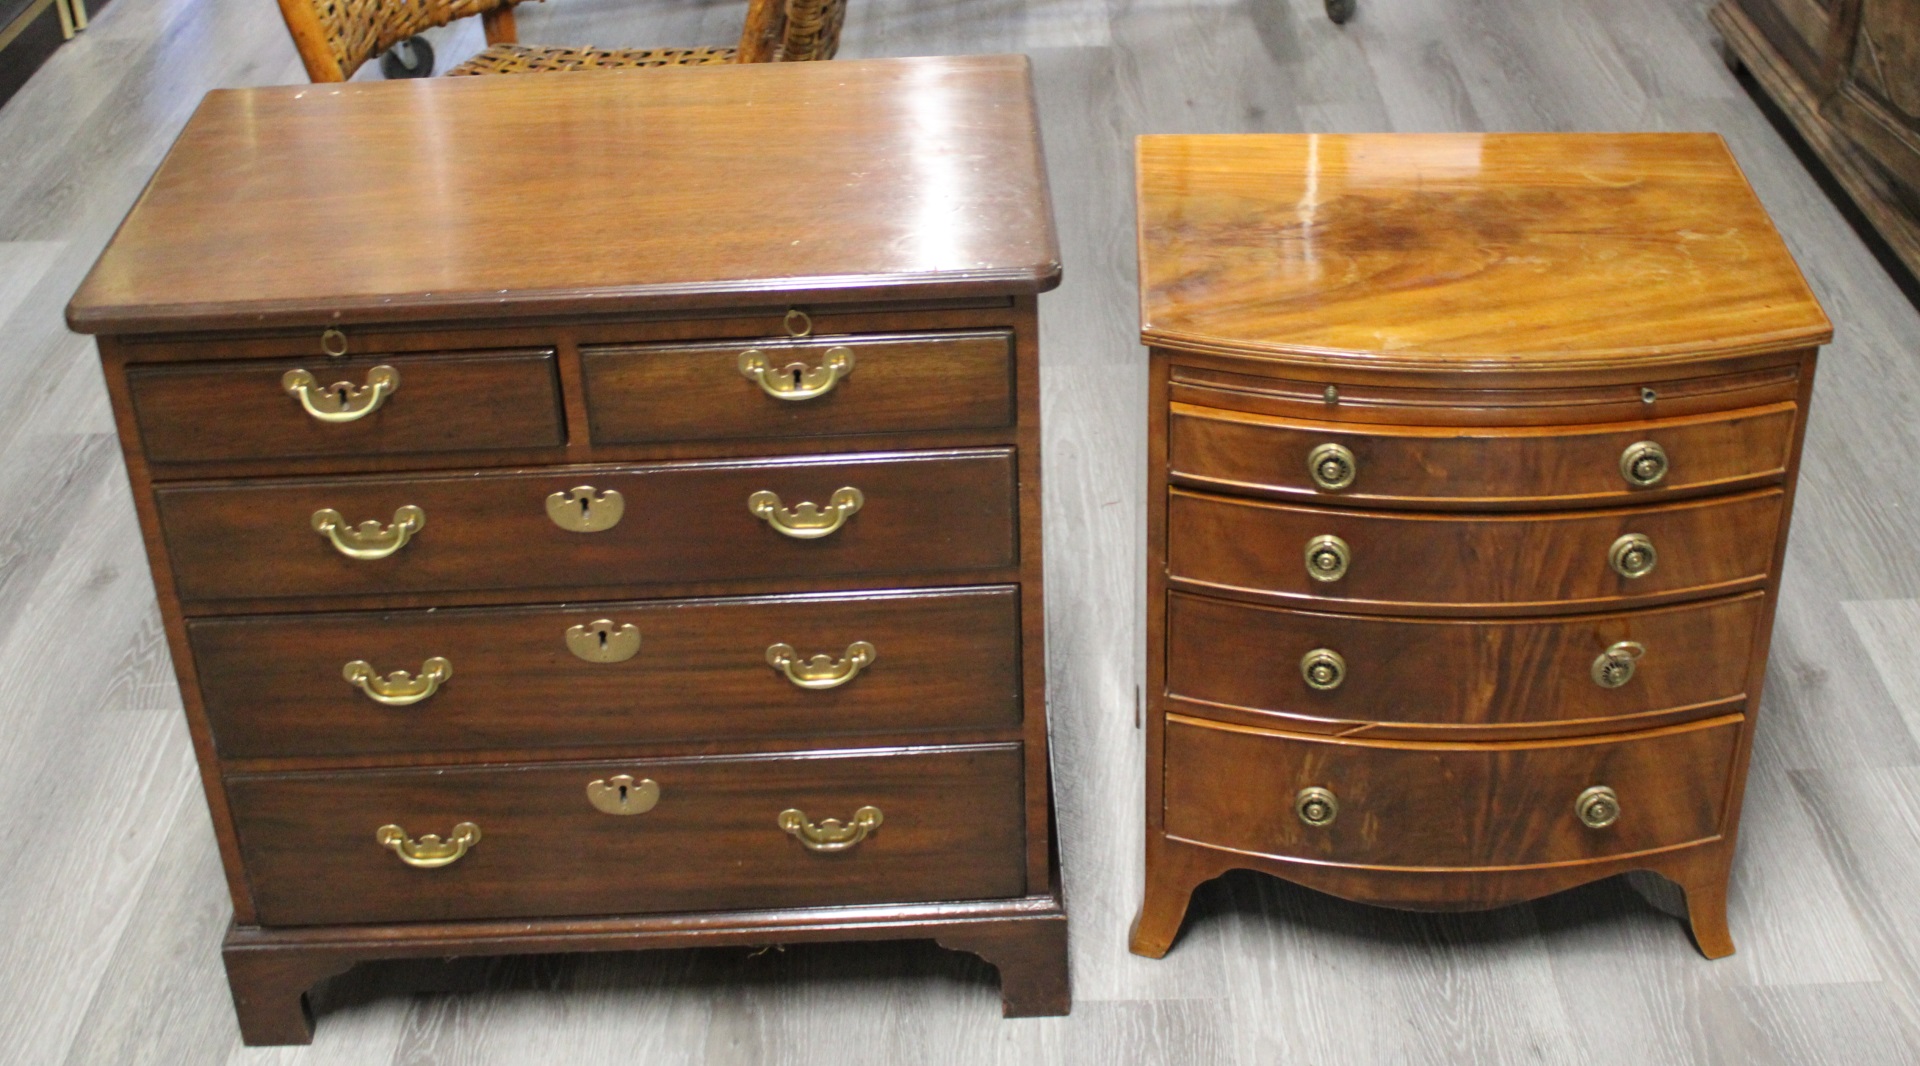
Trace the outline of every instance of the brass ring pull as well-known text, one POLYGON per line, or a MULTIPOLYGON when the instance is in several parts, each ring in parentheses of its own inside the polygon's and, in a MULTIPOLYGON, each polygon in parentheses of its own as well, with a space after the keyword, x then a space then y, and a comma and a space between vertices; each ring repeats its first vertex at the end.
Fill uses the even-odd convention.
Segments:
POLYGON ((660 797, 660 786, 651 779, 636 780, 631 774, 619 774, 606 779, 597 779, 588 783, 585 790, 590 803, 603 813, 626 816, 645 813, 654 808, 660 797))
POLYGON ((1629 445, 1622 453, 1619 464, 1621 474, 1628 483, 1637 487, 1650 487, 1661 481, 1667 474, 1669 467, 1668 455, 1658 443, 1643 440, 1629 445))
POLYGON ((808 850, 826 853, 846 851, 859 844, 883 823, 882 810, 872 806, 862 806, 855 811, 851 822, 845 823, 833 818, 824 819, 817 823, 809 821, 802 811, 791 808, 781 811, 777 819, 779 827, 799 840, 808 850))
POLYGON ((1310 477, 1317 487, 1326 491, 1340 491, 1352 485, 1357 475, 1357 460, 1352 451, 1338 443, 1323 443, 1310 450, 1307 462, 1310 477))
POLYGON ((319 388, 315 376, 305 369, 288 370, 282 377, 282 389, 297 400, 311 417, 323 423, 338 424, 356 421, 379 409, 387 397, 398 391, 400 377, 392 366, 379 365, 369 369, 365 385, 357 387, 346 381, 338 382, 324 389, 319 388))
POLYGON ((1615 823, 1621 814, 1618 797, 1614 790, 1606 786, 1593 786, 1583 791, 1576 800, 1575 811, 1581 822, 1590 829, 1603 829, 1615 823))
POLYGON ((1623 578, 1636 579, 1651 573, 1657 565, 1657 553, 1650 539, 1643 534, 1630 533, 1621 536, 1614 541, 1609 550, 1609 563, 1612 569, 1623 578))
POLYGON ((1619 641, 1610 646, 1592 662, 1591 675, 1595 683, 1604 688, 1618 688, 1629 682, 1634 675, 1637 661, 1645 654, 1645 647, 1637 642, 1619 641))
POLYGON ((585 533, 601 532, 615 527, 624 515, 624 498, 618 490, 597 491, 592 485, 583 485, 561 492, 554 492, 545 499, 545 506, 550 520, 561 528, 572 532, 585 533))
POLYGON ((800 401, 813 399, 831 392, 840 381, 852 373, 854 368, 854 352, 845 345, 828 348, 821 367, 809 367, 798 361, 776 369, 767 353, 759 349, 748 349, 739 356, 738 367, 743 376, 756 382, 767 395, 783 401, 800 401))
POLYGON ((395 511, 392 525, 383 527, 377 520, 367 520, 354 527, 347 526, 341 514, 334 509, 324 508, 314 512, 311 519, 312 528, 330 541, 335 549, 348 558, 359 560, 377 560, 393 555, 406 545, 412 536, 424 528, 425 512, 415 505, 404 505, 395 511))
POLYGON ((793 338, 804 338, 810 336, 813 330, 813 324, 809 314, 799 308, 789 308, 785 314, 782 325, 793 338))
POLYGON ((368 661, 360 660, 349 661, 342 667, 342 676, 348 683, 357 687, 371 699, 384 706, 401 707, 419 703, 433 696, 441 685, 450 679, 452 670, 449 659, 437 656, 425 660, 417 678, 402 669, 382 678, 368 661))
POLYGON ((320 339, 320 346, 323 353, 327 356, 337 358, 344 357, 348 351, 348 339, 344 332, 337 328, 328 328, 322 332, 320 339))
POLYGON ((1351 560, 1351 550, 1345 541, 1335 535, 1321 535, 1313 538, 1306 544, 1305 555, 1306 568, 1310 577, 1320 582, 1331 582, 1339 580, 1346 574, 1351 560))
POLYGON ((1300 664, 1303 679, 1310 688, 1320 691, 1329 691, 1338 688, 1345 679, 1347 668, 1343 657, 1331 649, 1316 648, 1302 657, 1300 664))
POLYGON ((802 502, 792 509, 783 506, 779 496, 774 492, 763 490, 755 492, 748 499, 749 510, 756 517, 765 521, 778 532, 796 539, 815 539, 825 537, 835 532, 864 505, 864 496, 857 488, 843 487, 833 493, 826 508, 822 508, 811 502, 802 502))
POLYGON ((795 649, 790 644, 776 643, 767 649, 765 659, 775 669, 782 672, 791 683, 802 689, 825 690, 841 686, 852 680, 877 658, 877 648, 867 641, 856 641, 848 646, 845 656, 836 661, 826 654, 818 654, 805 661, 800 660, 795 649))
POLYGON ((1295 813, 1303 823, 1316 828, 1329 825, 1338 817, 1339 805, 1333 791, 1322 787, 1312 786, 1300 790, 1296 795, 1294 805, 1295 813))
POLYGON ((425 834, 416 840, 409 837, 400 826, 391 824, 380 827, 375 833, 379 844, 392 850, 409 866, 425 869, 444 867, 462 858, 481 838, 480 828, 473 822, 462 822, 455 825, 450 836, 444 840, 436 834, 425 834))

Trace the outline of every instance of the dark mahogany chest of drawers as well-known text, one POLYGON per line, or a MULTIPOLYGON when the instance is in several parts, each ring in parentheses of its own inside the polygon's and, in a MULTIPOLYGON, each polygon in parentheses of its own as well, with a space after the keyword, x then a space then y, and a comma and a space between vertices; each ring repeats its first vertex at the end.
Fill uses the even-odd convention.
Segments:
POLYGON ((98 339, 236 913, 224 955, 248 1043, 308 1041, 307 988, 363 959, 869 938, 932 938, 998 965, 1008 1014, 1066 1011, 1065 928, 1054 864, 1044 695, 1036 299, 1060 274, 1026 66, 1020 57, 975 57, 252 90, 209 95, 70 307, 70 321, 98 339))
POLYGON ((1143 340, 1151 347, 1147 887, 1131 947, 1156 958, 1171 946, 1194 886, 1231 868, 1253 868, 1349 899, 1414 909, 1475 909, 1522 901, 1631 869, 1656 870, 1685 888, 1695 942, 1711 958, 1733 952, 1724 904, 1816 355, 1831 329, 1723 143, 1708 135, 1143 137, 1138 151, 1143 340))

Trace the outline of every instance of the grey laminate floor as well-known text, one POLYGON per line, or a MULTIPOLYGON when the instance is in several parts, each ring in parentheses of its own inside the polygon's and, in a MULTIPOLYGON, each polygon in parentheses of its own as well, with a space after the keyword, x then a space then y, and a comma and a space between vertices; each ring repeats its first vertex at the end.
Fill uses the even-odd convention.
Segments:
MULTIPOLYGON (((1070 1018, 1002 1022, 989 969, 926 944, 693 952, 363 969, 329 987, 312 1049, 240 1048, 216 952, 228 912, 91 345, 63 329, 60 309, 204 89, 300 80, 300 69, 271 0, 118 0, 0 113, 0 812, 0 1059, 28 1063, 896 1062, 1915 1062, 1920 1056, 1920 633, 1920 427, 1920 319, 1717 58, 1703 0, 1369 0, 1344 30, 1323 20, 1319 0, 854 0, 845 56, 1020 50, 1035 56, 1068 281, 1044 301, 1052 710, 1077 999, 1070 1018), (1711 129, 1727 136, 1839 328, 1821 371, 1731 904, 1738 955, 1712 964, 1697 956, 1659 883, 1609 882, 1494 914, 1436 917, 1367 910, 1244 873, 1202 889, 1183 939, 1164 962, 1130 957, 1123 942, 1140 883, 1139 595, 1145 359, 1133 333, 1130 138, 1141 131, 1711 129)), ((725 0, 557 0, 520 9, 523 38, 547 43, 685 44, 730 42, 743 5, 725 0)), ((477 25, 438 33, 443 57, 478 47, 477 25)))

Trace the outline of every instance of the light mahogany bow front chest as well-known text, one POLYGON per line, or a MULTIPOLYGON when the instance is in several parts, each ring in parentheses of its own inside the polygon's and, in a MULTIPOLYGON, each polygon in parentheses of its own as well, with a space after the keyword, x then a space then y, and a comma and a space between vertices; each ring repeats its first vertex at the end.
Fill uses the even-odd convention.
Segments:
POLYGON ((1137 144, 1142 338, 1151 347, 1146 891, 1131 947, 1153 957, 1169 950, 1196 885, 1234 867, 1260 870, 1349 899, 1414 909, 1476 909, 1525 900, 1631 869, 1655 870, 1684 887, 1696 944, 1710 958, 1733 952, 1724 904, 1818 347, 1832 330, 1724 144, 1712 135, 1150 136, 1137 144))
POLYGON ((1026 65, 1012 56, 455 79, 220 92, 208 96, 69 308, 70 322, 98 340, 236 915, 224 955, 248 1043, 308 1041, 307 987, 364 959, 870 938, 934 938, 997 963, 1009 1014, 1066 1011, 1066 940, 1053 852, 1044 694, 1036 299, 1060 274, 1026 65))

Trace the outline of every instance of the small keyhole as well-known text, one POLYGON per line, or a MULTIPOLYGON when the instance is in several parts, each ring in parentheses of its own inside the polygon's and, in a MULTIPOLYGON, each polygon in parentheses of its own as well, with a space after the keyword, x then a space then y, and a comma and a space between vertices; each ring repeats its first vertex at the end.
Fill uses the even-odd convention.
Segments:
POLYGON ((344 404, 348 402, 348 388, 344 383, 336 388, 336 393, 339 403, 344 404))
POLYGON ((583 518, 589 514, 591 506, 591 501, 585 497, 580 497, 578 501, 579 502, 583 518))
POLYGON ((606 650, 609 638, 609 634, 605 629, 598 632, 599 643, 602 651, 606 650))
POLYGON ((803 369, 800 366, 796 365, 790 368, 793 380, 793 384, 797 388, 801 386, 803 369))
POLYGON ((626 806, 628 798, 628 786, 624 784, 618 786, 619 790, 619 800, 621 806, 626 806))

